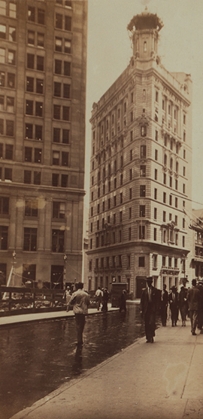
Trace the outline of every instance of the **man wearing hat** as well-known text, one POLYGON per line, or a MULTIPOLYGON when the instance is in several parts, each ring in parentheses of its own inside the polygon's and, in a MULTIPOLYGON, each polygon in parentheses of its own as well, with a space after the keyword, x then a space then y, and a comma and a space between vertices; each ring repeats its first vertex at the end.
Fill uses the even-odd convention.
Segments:
POLYGON ((146 280, 146 288, 143 289, 141 297, 141 303, 140 312, 145 322, 145 326, 146 342, 149 343, 153 343, 154 341, 155 331, 156 325, 155 327, 156 314, 159 307, 160 299, 160 294, 158 290, 153 286, 152 287, 153 277, 147 277, 146 280))

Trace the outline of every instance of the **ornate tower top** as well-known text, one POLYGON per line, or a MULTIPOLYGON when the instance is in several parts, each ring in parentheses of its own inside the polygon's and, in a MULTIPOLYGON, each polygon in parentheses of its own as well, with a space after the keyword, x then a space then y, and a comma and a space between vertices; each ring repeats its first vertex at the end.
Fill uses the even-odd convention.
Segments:
POLYGON ((155 29, 154 30, 160 31, 164 25, 160 18, 155 14, 149 13, 147 7, 146 7, 144 12, 139 15, 135 15, 131 20, 127 27, 128 30, 132 32, 134 32, 136 30, 155 29))
POLYGON ((127 27, 128 31, 130 32, 130 36, 132 40, 133 48, 133 53, 134 57, 139 59, 143 61, 149 61, 150 59, 154 59, 158 57, 158 40, 159 36, 158 34, 164 25, 160 18, 156 14, 150 13, 146 7, 144 12, 140 14, 133 17, 127 27))

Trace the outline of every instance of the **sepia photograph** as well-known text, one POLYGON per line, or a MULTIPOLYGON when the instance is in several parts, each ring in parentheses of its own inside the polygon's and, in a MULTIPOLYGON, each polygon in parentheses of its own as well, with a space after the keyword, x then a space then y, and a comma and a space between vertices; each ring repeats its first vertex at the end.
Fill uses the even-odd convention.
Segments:
POLYGON ((203 376, 201 372, 203 343, 203 171, 203 47, 203 0, 129 0, 0 0, 0 419, 203 419, 203 376))

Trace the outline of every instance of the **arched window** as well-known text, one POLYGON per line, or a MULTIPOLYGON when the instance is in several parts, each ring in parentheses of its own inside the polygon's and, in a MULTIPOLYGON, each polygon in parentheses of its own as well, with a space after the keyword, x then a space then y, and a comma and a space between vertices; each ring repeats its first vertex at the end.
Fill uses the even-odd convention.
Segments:
POLYGON ((143 50, 145 53, 147 50, 147 43, 148 42, 144 41, 143 50))

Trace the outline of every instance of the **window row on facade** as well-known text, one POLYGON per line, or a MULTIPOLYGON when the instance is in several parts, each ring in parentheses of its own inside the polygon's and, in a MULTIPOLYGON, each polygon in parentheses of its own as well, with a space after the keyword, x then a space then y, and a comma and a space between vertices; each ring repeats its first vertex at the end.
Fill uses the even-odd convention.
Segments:
MULTIPOLYGON (((33 170, 24 170, 23 173, 23 177, 22 182, 26 183, 27 184, 41 185, 41 171, 33 170)), ((69 176, 66 174, 60 173, 52 173, 51 178, 51 185, 55 187, 64 187, 64 188, 68 187, 68 182, 69 176)), ((13 181, 13 172, 12 168, 6 167, 0 167, 0 179, 6 181, 13 181)))
MULTIPOLYGON (((155 242, 160 242, 167 245, 171 244, 179 247, 179 238, 180 234, 178 232, 174 232, 174 230, 170 230, 169 228, 161 229, 161 234, 158 235, 160 228, 154 227, 153 232, 152 238, 145 225, 139 225, 135 236, 133 236, 133 232, 132 227, 128 227, 125 232, 121 229, 109 232, 103 233, 96 233, 95 239, 90 238, 90 249, 93 249, 93 241, 94 239, 94 247, 97 248, 124 242, 134 240, 152 240, 155 242)), ((185 237, 186 236, 182 235, 182 242, 181 244, 184 249, 185 246, 185 237)))
POLYGON ((16 78, 15 74, 3 71, 0 71, 0 86, 3 87, 11 88, 15 88, 15 78, 16 78))
MULTIPOLYGON (((23 246, 22 250, 27 251, 37 251, 37 240, 38 232, 37 228, 30 228, 26 227, 23 231, 23 246)), ((65 234, 64 230, 56 229, 52 229, 52 240, 51 251, 54 252, 60 253, 64 253, 65 235, 65 234)), ((9 227, 5 226, 0 226, 0 250, 8 250, 9 227)))
MULTIPOLYGON (((39 200, 35 198, 31 198, 29 199, 25 199, 25 204, 24 213, 25 217, 38 217, 40 205, 39 200)), ((65 210, 66 202, 54 201, 52 203, 52 218, 55 219, 65 219, 65 210)), ((0 215, 9 215, 10 213, 9 207, 10 203, 10 201, 9 197, 5 196, 0 196, 0 215)))
MULTIPOLYGON (((131 254, 126 254, 124 255, 114 255, 110 257, 108 256, 89 260, 89 271, 90 273, 93 269, 93 263, 95 268, 95 269, 112 268, 121 268, 130 269, 132 265, 132 258, 131 254)), ((182 260, 175 257, 165 256, 161 256, 161 263, 162 268, 170 268, 179 269, 178 264, 182 264, 182 260)), ((137 257, 138 261, 138 267, 142 268, 146 267, 146 259, 148 262, 148 257, 143 256, 139 256, 137 257)), ((153 255, 153 268, 157 268, 157 263, 158 255, 153 255)))
MULTIPOLYGON (((34 69, 40 71, 44 71, 45 69, 45 57, 40 55, 29 53, 27 55, 27 68, 30 69, 34 69)), ((55 59, 54 62, 54 73, 58 75, 62 75, 69 76, 71 75, 71 63, 72 62, 63 60, 55 59)), ((0 55, 1 53, 1 47, 0 49, 0 55)), ((0 62, 5 62, 5 59, 4 61, 0 61, 0 62)), ((0 56, 0 60, 1 60, 1 54, 0 56)))
MULTIPOLYGON (((161 101, 162 111, 167 111, 168 115, 173 117, 176 121, 178 118, 179 109, 178 106, 173 103, 172 101, 167 98, 167 96, 163 96, 161 93, 160 95, 158 90, 155 90, 155 102, 158 103, 161 101), (160 98, 161 95, 161 100, 160 98)), ((186 114, 187 113, 183 112, 182 119, 184 126, 186 123, 186 114)))
MULTIPOLYGON (((26 100, 25 109, 25 111, 26 115, 30 115, 32 116, 34 115, 38 117, 43 117, 43 113, 44 103, 42 102, 31 100, 26 100)), ((70 121, 70 107, 68 106, 63 106, 55 104, 54 106, 53 104, 53 118, 59 120, 70 121)), ((1 106, 1 95, 0 97, 0 108, 1 106)), ((9 102, 9 105, 11 109, 11 102, 9 102)), ((12 103, 14 104, 14 98, 12 103)))
MULTIPOLYGON (((110 215, 107 215, 107 219, 103 218, 101 220, 97 219, 95 222, 96 229, 97 231, 106 229, 106 226, 110 225, 112 222, 112 226, 118 225, 122 223, 125 221, 132 219, 132 206, 127 209, 125 216, 122 210, 118 212, 113 214, 111 218, 110 215)), ((139 205, 137 212, 137 214, 134 210, 134 216, 133 218, 146 218, 147 216, 147 206, 145 205, 139 205)), ((174 220, 172 220, 172 213, 168 213, 168 222, 172 221, 174 224, 174 226, 178 226, 178 216, 176 215, 174 216, 174 220)), ((152 216, 154 220, 158 220, 158 208, 154 207, 152 216)), ((159 211, 162 212, 162 221, 166 223, 167 215, 166 211, 159 211)), ((185 218, 182 218, 182 228, 185 229, 186 227, 186 223, 185 218)), ((90 230, 91 234, 94 231, 93 226, 93 222, 91 222, 90 225, 90 230)), ((104 208, 102 212, 102 214, 105 209, 105 206, 103 205, 104 208)))

